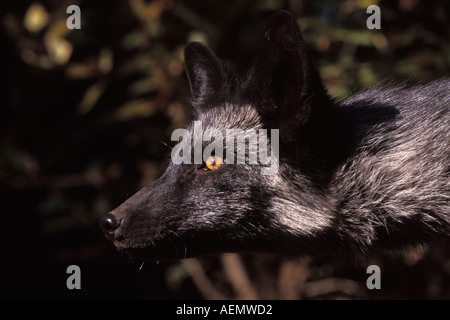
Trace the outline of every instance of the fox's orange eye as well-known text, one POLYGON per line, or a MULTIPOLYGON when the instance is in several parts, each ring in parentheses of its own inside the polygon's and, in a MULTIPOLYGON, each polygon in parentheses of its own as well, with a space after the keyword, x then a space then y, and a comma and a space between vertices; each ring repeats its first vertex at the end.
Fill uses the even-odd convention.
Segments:
POLYGON ((213 170, 214 170, 218 168, 223 164, 223 160, 221 157, 217 156, 210 156, 206 161, 206 165, 208 169, 213 170))

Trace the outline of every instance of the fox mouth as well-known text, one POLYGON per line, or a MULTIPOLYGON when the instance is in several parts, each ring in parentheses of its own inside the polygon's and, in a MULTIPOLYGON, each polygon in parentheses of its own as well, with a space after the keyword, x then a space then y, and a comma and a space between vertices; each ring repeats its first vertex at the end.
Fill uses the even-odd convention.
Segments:
POLYGON ((141 244, 135 243, 129 239, 123 237, 114 241, 114 244, 118 250, 135 259, 143 261, 173 261, 188 258, 188 252, 186 244, 183 239, 178 236, 177 237, 165 238, 155 242, 141 244))
POLYGON ((176 226, 172 226, 172 229, 165 228, 162 230, 158 225, 150 227, 141 223, 132 224, 124 218, 124 214, 120 211, 116 210, 104 216, 99 224, 104 234, 108 240, 112 241, 116 248, 121 252, 133 258, 146 261, 177 260, 187 258, 188 252, 186 243, 182 236, 178 234, 176 226))

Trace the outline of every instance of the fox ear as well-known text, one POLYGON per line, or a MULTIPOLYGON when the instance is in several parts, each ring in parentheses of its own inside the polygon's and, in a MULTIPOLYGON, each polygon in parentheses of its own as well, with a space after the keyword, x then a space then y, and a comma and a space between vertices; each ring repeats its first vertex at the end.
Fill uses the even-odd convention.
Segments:
POLYGON ((321 108, 323 104, 328 104, 329 98, 321 81, 320 76, 305 45, 299 28, 293 16, 288 11, 279 11, 271 17, 267 28, 261 52, 250 75, 249 86, 249 95, 258 99, 263 118, 279 122, 275 125, 285 128, 291 126, 299 127, 307 122, 315 108, 321 108))
POLYGON ((195 106, 201 108, 214 104, 221 95, 219 93, 223 88, 225 82, 226 76, 225 70, 220 62, 213 52, 205 45, 199 42, 190 42, 185 48, 184 52, 185 66, 195 106))

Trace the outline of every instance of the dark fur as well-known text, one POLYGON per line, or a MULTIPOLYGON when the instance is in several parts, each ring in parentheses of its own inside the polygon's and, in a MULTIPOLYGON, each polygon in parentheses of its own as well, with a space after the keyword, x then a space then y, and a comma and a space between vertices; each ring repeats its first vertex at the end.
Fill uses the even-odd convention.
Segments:
POLYGON ((234 128, 276 128, 280 130, 280 169, 276 176, 263 176, 256 165, 224 165, 215 171, 206 171, 204 165, 170 164, 160 179, 144 188, 108 215, 101 224, 107 235, 121 251, 143 259, 178 259, 212 253, 252 251, 299 254, 336 249, 366 251, 372 248, 398 248, 447 238, 450 234, 450 82, 446 80, 409 88, 405 86, 386 87, 378 86, 338 103, 329 97, 304 43, 297 24, 289 13, 282 11, 272 17, 266 32, 262 51, 246 81, 236 81, 207 47, 199 43, 190 43, 185 49, 185 63, 192 90, 196 119, 202 120, 204 125, 221 129, 234 128))

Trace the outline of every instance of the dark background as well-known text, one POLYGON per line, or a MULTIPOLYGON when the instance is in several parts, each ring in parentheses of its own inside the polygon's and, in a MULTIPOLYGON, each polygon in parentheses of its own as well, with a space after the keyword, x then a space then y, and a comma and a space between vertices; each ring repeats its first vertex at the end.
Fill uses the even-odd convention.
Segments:
POLYGON ((268 18, 275 10, 288 9, 296 16, 327 87, 334 96, 341 98, 384 79, 394 82, 409 80, 424 82, 448 75, 450 68, 450 2, 429 0, 361 1, 285 1, 279 0, 249 1, 104 0, 74 1, 44 0, 37 2, 2 0, 0 4, 1 78, 0 113, 0 297, 6 299, 101 299, 108 298, 131 299, 255 298, 276 299, 379 299, 450 298, 450 252, 445 245, 433 248, 427 246, 394 254, 386 253, 363 258, 350 256, 318 256, 296 259, 259 255, 222 255, 173 263, 139 263, 120 255, 104 237, 98 227, 98 220, 140 188, 158 178, 166 166, 172 130, 183 126, 191 115, 188 86, 183 65, 183 47, 191 40, 206 42, 235 72, 245 74, 259 50, 268 18), (367 30, 366 7, 377 3, 381 9, 381 30, 367 30), (66 9, 71 3, 81 7, 81 30, 68 30, 66 9), (381 290, 368 290, 366 269, 372 263, 381 267, 381 290), (81 267, 81 290, 68 290, 66 268, 73 264, 81 267))

